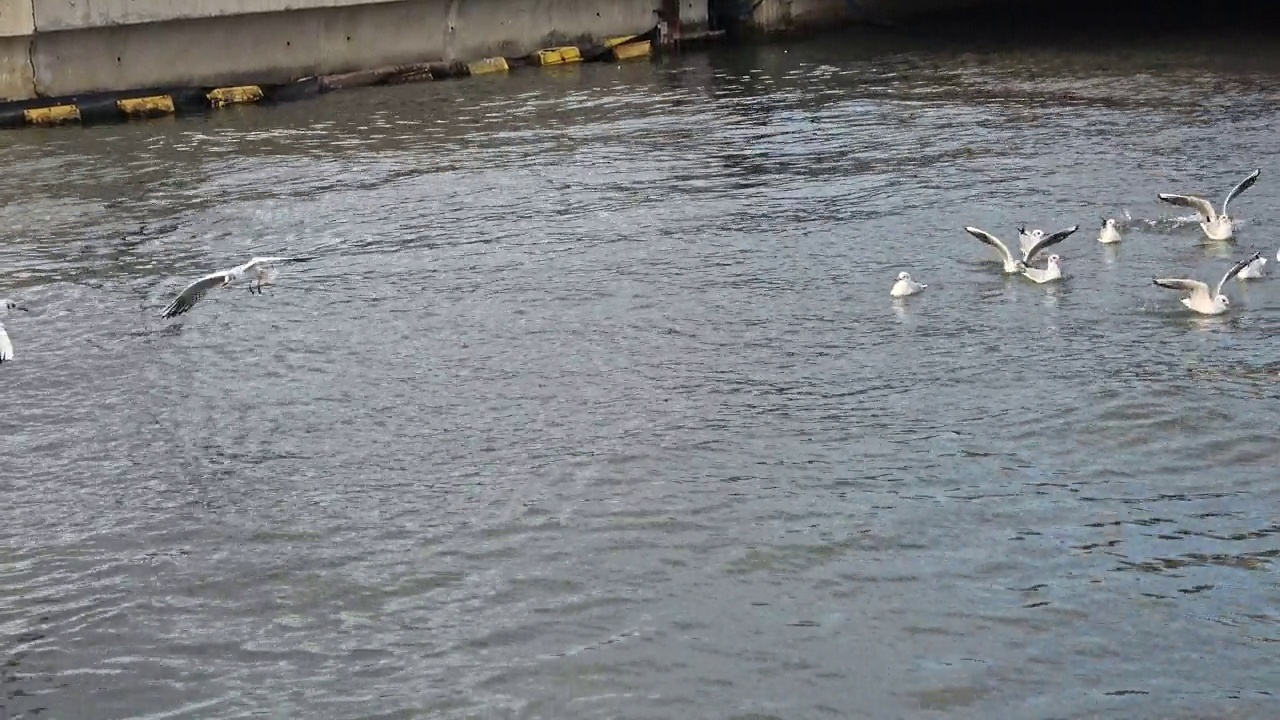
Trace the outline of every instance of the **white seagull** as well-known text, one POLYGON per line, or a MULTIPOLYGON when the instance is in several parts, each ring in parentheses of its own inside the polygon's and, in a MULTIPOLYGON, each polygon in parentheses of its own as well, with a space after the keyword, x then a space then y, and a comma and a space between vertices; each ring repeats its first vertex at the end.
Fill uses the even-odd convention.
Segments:
POLYGON ((915 282, 911 278, 908 272, 900 272, 895 283, 891 288, 890 295, 895 298, 906 297, 923 291, 928 285, 915 282))
POLYGON ((1253 258, 1237 275, 1237 280, 1256 279, 1262 277, 1265 264, 1267 263, 1267 259, 1258 252, 1253 258))
POLYGON ((1258 257, 1258 253, 1249 259, 1238 262, 1219 281, 1211 297, 1207 283, 1192 279, 1170 278, 1153 278, 1154 284, 1163 288, 1189 291, 1190 295, 1180 300, 1185 306, 1195 312, 1207 315, 1219 315, 1226 312, 1230 305, 1230 300, 1222 291, 1225 284, 1258 257))
POLYGON ((1099 242, 1105 244, 1113 244, 1121 241, 1121 236, 1118 230, 1116 220, 1112 218, 1104 218, 1102 224, 1098 239, 1099 242))
POLYGON ((261 294, 263 285, 271 284, 276 274, 275 265, 310 261, 312 257, 256 257, 241 265, 209 274, 191 283, 168 304, 163 311, 161 317, 166 319, 180 315, 190 310, 195 304, 209 289, 225 287, 246 279, 256 282, 248 288, 251 293, 256 289, 261 294))
POLYGON ((1025 256, 1032 247, 1043 238, 1045 234, 1043 230, 1039 229, 1033 229, 1028 232, 1024 226, 1018 228, 1020 252, 1025 256))
MULTIPOLYGON (((4 326, 0 321, 0 363, 14 359, 13 346, 4 326)), ((14 310, 29 311, 26 307, 21 306, 10 299, 0 300, 0 318, 5 317, 10 310, 14 310)))
POLYGON ((1026 263, 1042 250, 1064 240, 1077 230, 1078 225, 1043 237, 1023 252, 1021 260, 1015 259, 1004 244, 999 239, 987 232, 975 227, 965 227, 966 232, 983 242, 995 248, 1000 253, 1004 272, 1008 274, 1022 274, 1027 268, 1026 263))
POLYGON ((1194 196, 1162 193, 1158 195, 1159 199, 1171 204, 1195 209, 1204 220, 1199 224, 1209 239, 1219 241, 1230 240, 1233 236, 1233 223, 1227 211, 1230 201, 1253 185, 1260 175, 1260 169, 1256 169, 1251 174, 1235 186, 1227 195, 1222 205, 1221 214, 1217 213, 1210 202, 1198 196, 1194 196))
POLYGON ((1059 279, 1062 277, 1060 262, 1061 260, 1060 256, 1056 254, 1051 254, 1047 259, 1047 267, 1043 269, 1027 266, 1022 274, 1026 277, 1037 283, 1044 283, 1059 279))

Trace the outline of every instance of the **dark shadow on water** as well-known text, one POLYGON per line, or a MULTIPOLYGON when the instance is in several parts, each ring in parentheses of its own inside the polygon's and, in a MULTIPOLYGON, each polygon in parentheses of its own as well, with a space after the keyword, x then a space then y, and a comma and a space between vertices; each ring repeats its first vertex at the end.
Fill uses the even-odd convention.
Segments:
MULTIPOLYGON (((706 53, 714 74, 709 83, 714 92, 726 89, 739 97, 773 96, 776 81, 802 64, 830 72, 864 63, 874 72, 832 82, 863 85, 871 94, 881 82, 897 83, 923 73, 944 75, 980 68, 997 68, 1008 77, 1065 79, 1128 78, 1140 74, 1167 75, 1193 71, 1215 78, 1214 92, 1254 93, 1271 91, 1270 77, 1280 73, 1280 3, 1252 0, 1219 3, 1208 0, 1126 0, 1069 2, 1065 0, 995 0, 987 7, 956 13, 936 13, 896 19, 890 25, 858 24, 816 30, 802 42, 763 37, 711 47, 706 53)), ((1237 113, 1267 113, 1269 101, 1252 110, 1242 107, 1237 113)), ((1059 92, 1059 100, 1082 101, 1071 92, 1059 92)), ((1118 106, 1128 102, 1127 95, 1106 100, 1118 106)))
MULTIPOLYGON (((887 23, 869 22, 821 30, 805 48, 782 42, 809 61, 888 58, 901 53, 921 53, 934 59, 1016 54, 1035 67, 1035 58, 1063 55, 1106 59, 1102 69, 1140 68, 1147 71, 1184 66, 1188 59, 1207 70, 1235 72, 1280 72, 1280 4, 1264 0, 1110 0, 993 0, 984 7, 893 18, 887 23)), ((714 54, 741 53, 742 44, 733 43, 710 50, 714 54)), ((768 38, 757 37, 745 45, 779 45, 768 38)), ((795 58, 776 58, 777 63, 795 58)))
POLYGON ((1237 35, 1269 35, 1266 30, 1280 27, 1280 4, 1265 0, 995 0, 982 7, 923 14, 898 23, 898 27, 926 30, 966 30, 965 38, 987 40, 1004 35, 1010 44, 1025 44, 1079 36, 1082 29, 1097 42, 1124 37, 1134 39, 1157 36, 1215 37, 1221 41, 1224 32, 1230 37, 1237 35))

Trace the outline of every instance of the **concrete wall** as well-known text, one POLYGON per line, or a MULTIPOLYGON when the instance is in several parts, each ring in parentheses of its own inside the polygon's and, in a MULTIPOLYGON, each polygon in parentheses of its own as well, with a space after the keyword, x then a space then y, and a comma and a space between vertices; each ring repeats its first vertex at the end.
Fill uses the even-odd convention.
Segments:
POLYGON ((34 93, 32 69, 30 63, 29 50, 34 29, 32 6, 30 0, 0 0, 0 98, 28 98, 34 93))
POLYGON ((29 58, 30 36, 0 37, 0 100, 29 98, 35 94, 32 69, 29 58))
MULTIPOLYGON (((854 20, 899 20, 942 12, 962 11, 984 6, 992 6, 1013 4, 1015 0, 847 0, 854 20)), ((1048 2, 1048 0, 1033 0, 1037 2, 1048 2)))
MULTIPOLYGON (((16 100, 138 88, 285 82, 302 77, 404 63, 457 59, 467 61, 495 55, 514 56, 552 45, 647 31, 657 23, 656 9, 663 0, 0 0, 0 100, 16 100)), ((701 8, 705 18, 705 0, 680 0, 701 8)))
POLYGON ((45 32, 197 19, 324 8, 369 5, 396 0, 29 0, 34 6, 35 26, 45 32))
MULTIPOLYGON (((961 11, 978 7, 1015 3, 1019 0, 763 0, 757 5, 751 0, 753 10, 749 23, 762 30, 777 30, 795 27, 822 26, 841 21, 891 21, 943 12, 961 11)), ((1021 0, 1021 2, 1047 2, 1050 0, 1021 0)))
POLYGON ((787 22, 800 26, 824 25, 836 21, 848 19, 850 15, 851 2, 847 0, 788 0, 784 3, 787 9, 787 22))
POLYGON ((843 20, 887 19, 1011 0, 617 0, 0 0, 0 101, 169 86, 207 86, 287 82, 305 76, 344 72, 388 65, 454 59, 466 61, 498 55, 510 57, 557 44, 587 44, 602 37, 644 32, 659 21, 654 11, 679 12, 679 28, 687 32, 706 28, 711 2, 749 14, 745 23, 767 31, 808 26, 825 26, 843 20))
POLYGON ((34 31, 33 8, 31 0, 0 0, 0 36, 6 37, 30 35, 34 31))
POLYGON ((680 23, 683 29, 696 31, 705 29, 709 22, 709 6, 707 0, 678 0, 680 15, 680 23))

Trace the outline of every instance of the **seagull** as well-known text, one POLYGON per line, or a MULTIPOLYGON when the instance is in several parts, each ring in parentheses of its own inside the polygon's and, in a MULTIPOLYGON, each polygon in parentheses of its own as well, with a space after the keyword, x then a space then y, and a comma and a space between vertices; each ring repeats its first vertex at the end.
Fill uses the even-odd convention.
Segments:
POLYGON ((1226 312, 1230 305, 1230 300, 1222 291, 1225 284, 1253 261, 1261 256, 1256 252, 1250 259, 1238 262, 1223 276, 1210 297, 1209 286, 1205 283, 1194 279, 1158 278, 1153 279, 1154 284, 1163 288, 1190 291, 1190 296, 1180 299, 1184 305, 1195 312, 1207 315, 1219 315, 1226 312))
POLYGON ((890 292, 891 296, 897 298, 903 297, 915 294, 923 291, 929 285, 918 283, 913 281, 908 272, 899 272, 897 279, 890 292))
MULTIPOLYGON (((13 346, 2 322, 0 322, 0 363, 14 359, 13 346)), ((5 317, 10 310, 15 310, 28 311, 28 308, 19 305, 13 301, 6 299, 0 301, 0 318, 5 317)))
POLYGON ((1023 250, 1022 260, 1023 264, 1029 263, 1034 256, 1042 250, 1050 246, 1058 243, 1064 240, 1079 229, 1077 224, 1071 227, 1046 236, 1042 231, 1038 230, 1033 231, 1032 235, 1038 238, 1036 243, 1029 248, 1023 250))
POLYGON ((1025 256, 1031 247, 1032 247, 1044 237, 1044 231, 1040 229, 1033 229, 1028 232, 1024 226, 1018 228, 1020 252, 1025 256))
POLYGON ((1121 241, 1121 236, 1117 228, 1117 223, 1115 219, 1104 217, 1098 239, 1099 242, 1105 244, 1113 244, 1121 241))
POLYGON ((1051 254, 1047 259, 1047 267, 1043 269, 1032 267, 1026 267, 1022 274, 1026 277, 1037 283, 1045 283, 1062 278, 1062 273, 1060 263, 1061 257, 1056 254, 1051 254))
POLYGON ((1005 245, 999 239, 987 232, 975 227, 965 227, 966 232, 983 242, 995 248, 1000 253, 1004 272, 1008 274, 1022 274, 1026 269, 1026 263, 1040 251, 1064 240, 1077 230, 1078 226, 1072 227, 1043 237, 1022 254, 1022 260, 1015 260, 1005 245))
POLYGON ((1231 240, 1233 236, 1233 223, 1227 212, 1230 201, 1253 185, 1260 175, 1260 169, 1255 169, 1251 174, 1235 186, 1227 195, 1222 205, 1221 215, 1217 213, 1210 202, 1200 197, 1174 194, 1158 194, 1159 200, 1172 204, 1195 209, 1204 220, 1199 224, 1209 239, 1221 241, 1231 240))
POLYGON ((274 265, 310 261, 312 257, 255 257, 245 263, 232 268, 211 273, 191 283, 168 304, 163 311, 161 317, 167 319, 180 315, 190 310, 195 304, 209 289, 225 287, 246 279, 257 282, 249 287, 251 294, 255 289, 261 295, 263 285, 271 284, 275 276, 274 265))
POLYGON ((1264 267, 1268 260, 1258 252, 1252 259, 1237 275, 1237 280, 1256 279, 1262 277, 1264 267))

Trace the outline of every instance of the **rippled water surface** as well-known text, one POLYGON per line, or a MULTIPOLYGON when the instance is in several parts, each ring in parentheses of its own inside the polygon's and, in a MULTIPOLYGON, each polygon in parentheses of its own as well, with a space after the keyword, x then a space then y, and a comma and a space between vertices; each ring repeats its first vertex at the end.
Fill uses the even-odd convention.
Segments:
POLYGON ((18 356, 0 370, 0 716, 31 718, 1264 718, 1280 716, 1279 470, 1280 281, 1230 282, 1231 314, 1197 320, 1151 276, 1220 277, 1234 257, 1280 248, 1280 52, 1244 41, 1210 55, 1194 44, 1037 44, 988 50, 841 36, 824 40, 333 94, 311 102, 230 110, 202 118, 3 135, 1 290, 31 308, 6 320, 18 356), (1068 278, 1047 287, 1001 276, 992 251, 961 230, 975 224, 1014 242, 1021 225, 1081 229, 1060 246, 1068 278), (218 290, 175 323, 157 313, 187 280, 258 254, 315 253, 314 263, 286 269, 264 296, 218 290), (1156 202, 1156 192, 1204 192, 1217 201, 1255 166, 1263 178, 1232 205, 1241 222, 1236 246, 1204 245, 1186 210, 1156 202), (1096 243, 1098 217, 1129 212, 1125 241, 1113 249, 1096 243), (901 269, 930 285, 923 295, 894 303, 887 291, 901 269))

